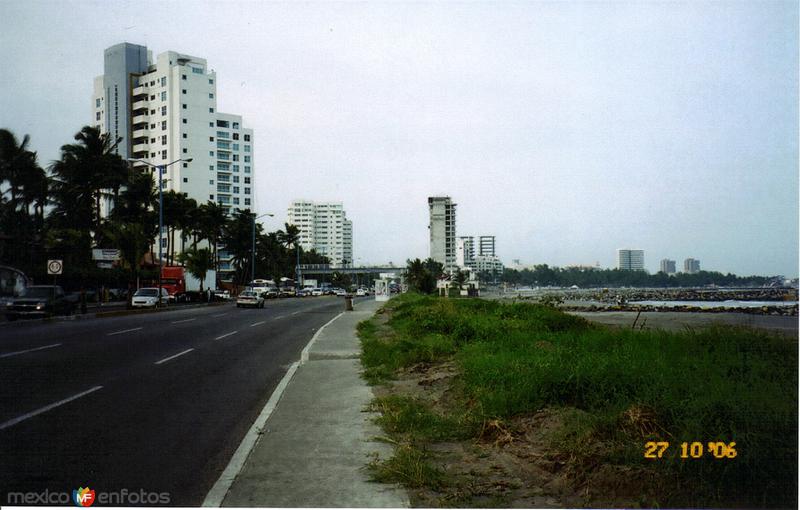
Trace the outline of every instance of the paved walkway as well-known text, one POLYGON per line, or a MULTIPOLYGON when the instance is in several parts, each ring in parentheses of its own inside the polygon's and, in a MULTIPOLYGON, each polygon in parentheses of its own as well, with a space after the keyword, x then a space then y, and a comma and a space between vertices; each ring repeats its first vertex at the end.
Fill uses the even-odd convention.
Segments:
POLYGON ((392 446, 371 440, 383 433, 371 420, 374 414, 363 411, 374 395, 360 376, 360 345, 355 333, 357 323, 370 317, 379 306, 375 301, 359 301, 354 312, 346 312, 321 330, 315 342, 304 353, 304 358, 268 419, 262 433, 222 502, 222 506, 247 507, 409 507, 406 491, 397 486, 370 482, 364 467, 376 452, 383 458, 391 456, 392 446))

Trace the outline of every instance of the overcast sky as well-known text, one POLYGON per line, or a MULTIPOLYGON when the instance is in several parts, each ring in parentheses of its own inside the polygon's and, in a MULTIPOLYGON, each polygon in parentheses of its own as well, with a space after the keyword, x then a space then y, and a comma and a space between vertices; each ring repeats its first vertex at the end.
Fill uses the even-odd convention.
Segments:
POLYGON ((256 209, 279 214, 266 228, 275 229, 285 220, 288 203, 295 198, 342 202, 354 228, 354 255, 357 263, 394 261, 428 256, 428 195, 450 195, 458 204, 457 235, 496 235, 498 254, 504 262, 616 265, 616 248, 644 248, 646 268, 657 272, 661 258, 698 258, 703 269, 742 274, 798 274, 798 2, 647 2, 306 3, 135 1, 0 1, 0 126, 30 137, 43 165, 58 157, 58 148, 91 119, 92 78, 103 73, 103 49, 123 41, 145 45, 155 54, 172 50, 204 58, 218 74, 218 110, 243 115, 246 126, 255 129, 256 209))

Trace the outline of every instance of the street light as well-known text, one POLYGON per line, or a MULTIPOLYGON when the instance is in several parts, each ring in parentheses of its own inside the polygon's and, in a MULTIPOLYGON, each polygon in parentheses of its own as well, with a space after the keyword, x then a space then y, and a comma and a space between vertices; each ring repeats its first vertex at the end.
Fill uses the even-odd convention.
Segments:
POLYGON ((156 165, 140 159, 132 158, 126 160, 133 163, 138 162, 157 169, 158 173, 159 205, 159 223, 158 236, 159 258, 158 288, 157 307, 161 306, 162 273, 163 271, 162 238, 163 224, 163 198, 162 175, 168 166, 181 162, 191 162, 194 158, 183 158, 176 160, 164 165, 156 165))
POLYGON ((255 227, 256 223, 256 219, 267 216, 274 217, 274 214, 270 213, 266 213, 258 216, 254 213, 250 213, 253 215, 252 226, 252 239, 251 262, 251 283, 255 278, 255 235, 256 229, 255 227))

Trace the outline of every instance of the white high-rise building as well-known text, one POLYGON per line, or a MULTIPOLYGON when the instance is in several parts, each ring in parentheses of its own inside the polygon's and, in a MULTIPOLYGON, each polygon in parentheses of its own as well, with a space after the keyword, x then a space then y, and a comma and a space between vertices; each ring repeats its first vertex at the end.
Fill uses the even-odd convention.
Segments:
POLYGON ((644 251, 637 249, 617 249, 618 259, 618 269, 623 270, 644 270, 644 251))
POLYGON ((430 246, 430 258, 443 264, 445 272, 453 272, 456 268, 456 243, 455 239, 456 229, 456 204, 452 202, 450 197, 428 197, 430 219, 429 224, 430 246))
MULTIPOLYGON (((92 102, 94 125, 116 137, 123 137, 116 151, 123 157, 143 160, 153 165, 167 164, 182 158, 193 160, 170 165, 162 173, 163 191, 173 190, 197 201, 198 205, 211 201, 220 204, 229 214, 234 209, 253 209, 255 184, 254 147, 253 130, 244 128, 242 116, 217 112, 217 73, 209 69, 205 59, 170 51, 162 53, 153 61, 152 53, 144 46, 127 43, 121 43, 104 50, 104 74, 95 78, 92 102)), ((167 246, 166 232, 162 232, 161 244, 167 246)))
POLYGON ((495 236, 479 236, 479 255, 488 256, 495 256, 495 236))
POLYGON ((684 273, 695 274, 700 272, 700 261, 696 259, 692 258, 688 258, 684 260, 684 273))
POLYGON ((346 218, 346 213, 341 202, 325 203, 317 203, 305 200, 295 200, 290 205, 287 212, 287 223, 298 227, 300 244, 305 251, 313 249, 320 254, 329 258, 332 266, 339 267, 353 264, 353 245, 352 222, 346 218))
POLYGON ((456 264, 460 269, 465 269, 473 266, 475 254, 475 246, 474 237, 470 236, 459 236, 456 241, 456 264))

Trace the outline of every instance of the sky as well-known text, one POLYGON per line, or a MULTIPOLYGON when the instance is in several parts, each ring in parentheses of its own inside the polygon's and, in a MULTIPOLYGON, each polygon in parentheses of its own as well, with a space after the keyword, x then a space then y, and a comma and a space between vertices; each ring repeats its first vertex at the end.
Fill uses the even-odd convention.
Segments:
POLYGON ((42 165, 49 164, 82 126, 91 123, 93 78, 103 73, 103 49, 123 41, 145 45, 155 54, 170 50, 205 58, 217 74, 218 111, 243 115, 245 127, 254 129, 257 212, 277 214, 264 223, 268 231, 282 227, 290 200, 340 201, 353 222, 355 263, 405 263, 406 259, 429 256, 427 196, 450 195, 457 204, 457 235, 496 235, 497 253, 504 263, 615 266, 617 248, 644 249, 646 269, 658 272, 660 259, 700 259, 702 269, 747 274, 798 276, 798 3, 774 1, 720 2, 321 2, 0 0, 0 126, 30 137, 42 165))

